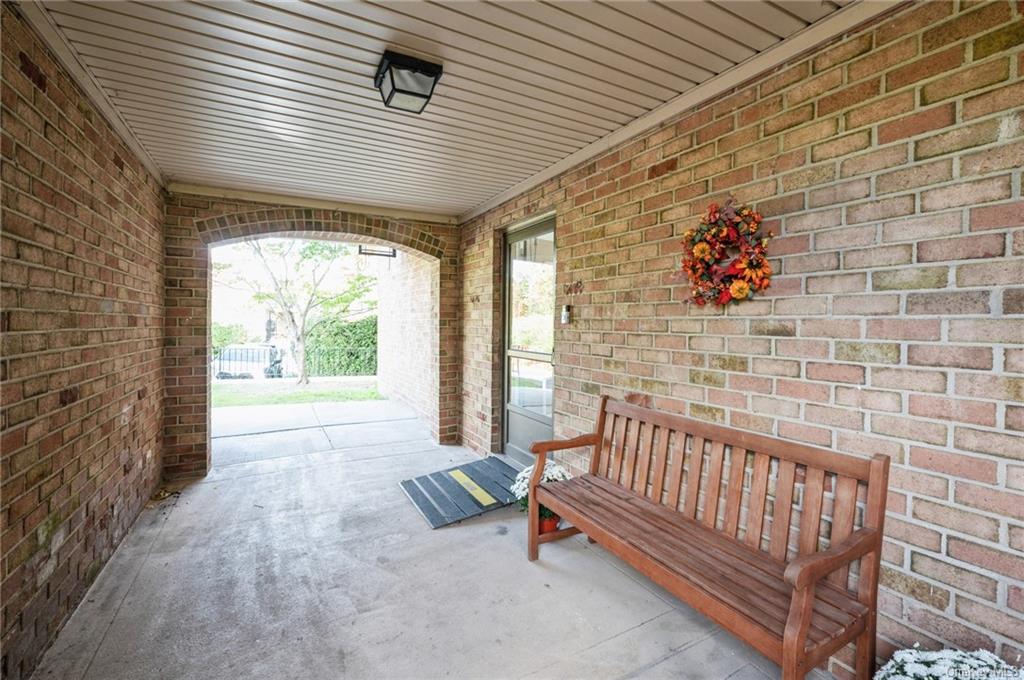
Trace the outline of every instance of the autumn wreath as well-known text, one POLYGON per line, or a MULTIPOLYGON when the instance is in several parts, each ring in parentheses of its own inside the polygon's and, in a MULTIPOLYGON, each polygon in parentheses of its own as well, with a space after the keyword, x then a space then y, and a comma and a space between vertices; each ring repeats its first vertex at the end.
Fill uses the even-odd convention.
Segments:
POLYGON ((691 283, 692 301, 699 305, 711 303, 723 306, 754 297, 755 293, 770 287, 771 268, 765 250, 772 233, 759 234, 762 216, 747 206, 734 207, 730 199, 722 206, 712 203, 702 217, 698 226, 685 232, 683 241, 684 253, 682 268, 691 283))

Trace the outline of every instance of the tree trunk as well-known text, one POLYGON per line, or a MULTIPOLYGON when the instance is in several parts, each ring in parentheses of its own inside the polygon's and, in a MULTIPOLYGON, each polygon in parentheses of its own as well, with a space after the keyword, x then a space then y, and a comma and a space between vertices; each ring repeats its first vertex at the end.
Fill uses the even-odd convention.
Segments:
POLYGON ((296 363, 298 376, 297 381, 298 385, 309 385, 309 377, 307 371, 305 357, 305 339, 300 337, 295 339, 293 343, 294 347, 294 355, 296 363))

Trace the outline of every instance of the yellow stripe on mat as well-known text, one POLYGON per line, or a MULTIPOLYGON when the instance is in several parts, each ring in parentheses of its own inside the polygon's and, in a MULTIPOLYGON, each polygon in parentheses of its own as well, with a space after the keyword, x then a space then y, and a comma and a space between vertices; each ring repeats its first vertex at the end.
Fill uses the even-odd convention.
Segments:
POLYGON ((485 506, 493 504, 498 501, 490 495, 478 485, 461 470, 455 469, 447 473, 480 503, 485 506))

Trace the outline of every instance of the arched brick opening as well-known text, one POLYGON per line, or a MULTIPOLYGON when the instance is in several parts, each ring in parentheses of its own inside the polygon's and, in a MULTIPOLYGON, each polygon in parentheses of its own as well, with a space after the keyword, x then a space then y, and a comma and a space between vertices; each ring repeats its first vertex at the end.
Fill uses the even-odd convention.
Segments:
POLYGON ((398 247, 411 253, 440 260, 444 254, 441 239, 421 226, 379 217, 319 209, 293 208, 265 208, 194 220, 201 241, 208 245, 226 243, 256 237, 287 237, 308 238, 344 236, 347 241, 382 244, 398 247))
POLYGON ((209 385, 211 308, 210 247, 253 238, 274 237, 314 238, 393 246, 414 257, 429 262, 435 283, 432 296, 437 310, 437 334, 429 340, 436 362, 436 405, 424 416, 439 443, 459 443, 459 405, 458 272, 459 243, 457 227, 392 219, 331 210, 266 205, 174 194, 168 198, 165 239, 166 307, 164 459, 163 470, 166 478, 202 476, 210 469, 210 392, 209 385))

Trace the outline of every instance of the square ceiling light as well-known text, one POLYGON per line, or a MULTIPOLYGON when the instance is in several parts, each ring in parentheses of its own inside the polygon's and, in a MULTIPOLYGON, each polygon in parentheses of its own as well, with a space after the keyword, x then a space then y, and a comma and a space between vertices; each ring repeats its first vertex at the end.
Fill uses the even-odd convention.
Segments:
POLYGON ((383 102, 386 107, 419 114, 425 107, 433 94, 434 88, 442 73, 442 66, 413 57, 385 50, 373 82, 380 92, 383 102))

